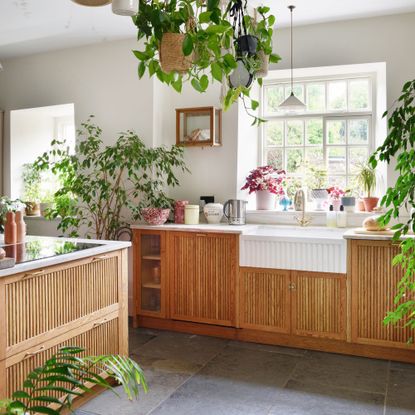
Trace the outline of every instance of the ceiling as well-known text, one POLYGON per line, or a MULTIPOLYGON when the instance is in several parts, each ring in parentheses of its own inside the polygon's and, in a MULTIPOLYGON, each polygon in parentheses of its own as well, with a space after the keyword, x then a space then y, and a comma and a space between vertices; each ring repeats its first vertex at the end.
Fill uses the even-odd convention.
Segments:
MULTIPOLYGON (((69 0, 0 0, 0 59, 14 57, 95 43, 127 38, 134 38, 136 34, 135 28, 130 18, 114 15, 110 6, 92 8, 80 6, 69 0)), ((277 18, 277 24, 280 28, 289 24, 289 13, 287 6, 292 3, 297 6, 294 17, 296 25, 400 13, 415 11, 415 0, 248 0, 254 5, 269 4, 277 18)))

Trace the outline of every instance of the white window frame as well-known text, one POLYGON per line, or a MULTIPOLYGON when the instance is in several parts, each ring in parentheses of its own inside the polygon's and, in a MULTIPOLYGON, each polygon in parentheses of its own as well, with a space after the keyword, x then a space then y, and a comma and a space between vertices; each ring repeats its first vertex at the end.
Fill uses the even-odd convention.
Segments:
MULTIPOLYGON (((309 119, 322 118, 323 122, 323 145, 307 146, 305 140, 305 130, 304 133, 304 143, 300 146, 291 146, 294 148, 302 148, 305 156, 305 148, 310 147, 323 148, 323 156, 328 168, 327 149, 336 145, 328 144, 326 139, 327 131, 326 125, 328 120, 345 120, 346 124, 346 143, 338 145, 346 148, 346 169, 345 173, 337 176, 345 176, 348 183, 350 176, 349 153, 349 149, 355 147, 363 147, 367 148, 370 155, 377 147, 375 138, 376 136, 376 114, 377 106, 376 85, 377 75, 375 71, 349 72, 347 71, 351 66, 360 68, 365 65, 347 65, 343 67, 325 67, 326 74, 321 74, 321 68, 308 68, 295 71, 309 71, 309 76, 295 76, 294 83, 321 83, 325 85, 326 110, 328 107, 328 82, 333 81, 347 81, 346 109, 348 106, 350 94, 349 82, 358 79, 369 79, 369 88, 370 106, 369 110, 353 111, 342 110, 321 112, 287 113, 280 113, 265 114, 266 107, 265 102, 266 95, 265 90, 268 86, 285 84, 283 85, 289 85, 290 81, 289 77, 283 75, 285 71, 271 71, 271 75, 264 79, 263 85, 260 91, 260 116, 268 121, 299 119, 305 120, 309 119), (362 119, 365 118, 369 120, 368 145, 348 145, 348 120, 353 119, 362 119), (333 74, 329 74, 330 68, 334 69, 333 74), (336 74, 341 68, 345 69, 336 74)), ((258 150, 259 158, 259 164, 263 166, 266 162, 266 150, 273 147, 265 145, 264 124, 259 130, 259 146, 258 150)), ((287 132, 284 124, 284 142, 282 147, 277 146, 273 148, 282 148, 285 168, 286 166, 286 149, 290 147, 286 143, 286 136, 287 132)), ((304 101, 307 102, 307 89, 304 87, 304 101)), ((292 173, 289 175, 294 177, 297 175, 292 173)))

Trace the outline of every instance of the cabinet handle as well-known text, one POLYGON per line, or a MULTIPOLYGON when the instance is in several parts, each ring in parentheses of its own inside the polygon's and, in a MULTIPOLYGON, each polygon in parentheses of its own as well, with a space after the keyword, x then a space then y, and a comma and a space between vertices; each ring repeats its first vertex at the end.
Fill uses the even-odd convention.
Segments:
POLYGON ((23 360, 27 359, 34 356, 38 354, 44 350, 44 346, 41 347, 37 350, 33 352, 27 352, 25 355, 23 360))
POLYGON ((296 285, 294 283, 290 283, 288 287, 290 290, 295 290, 296 289, 296 285))
POLYGON ((30 278, 30 277, 34 277, 42 275, 45 273, 45 270, 41 269, 43 270, 41 270, 34 272, 30 273, 26 273, 23 277, 23 279, 30 278))
POLYGON ((90 262, 94 262, 101 261, 107 259, 108 259, 108 255, 101 255, 103 256, 99 256, 92 258, 92 261, 90 262))
POLYGON ((99 322, 95 322, 93 325, 93 329, 94 328, 98 327, 106 323, 107 321, 108 323, 108 319, 103 319, 103 320, 99 322))

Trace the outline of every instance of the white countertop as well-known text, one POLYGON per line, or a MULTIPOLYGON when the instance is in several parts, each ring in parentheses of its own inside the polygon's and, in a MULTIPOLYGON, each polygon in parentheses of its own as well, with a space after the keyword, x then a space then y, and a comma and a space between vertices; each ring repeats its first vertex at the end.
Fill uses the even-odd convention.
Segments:
MULTIPOLYGON (((27 272, 32 270, 59 264, 106 253, 130 247, 131 243, 130 242, 87 239, 69 238, 62 238, 34 236, 27 236, 25 241, 50 240, 56 240, 60 242, 70 242, 91 243, 100 244, 101 246, 89 248, 84 250, 69 253, 32 261, 19 264, 17 264, 12 268, 8 268, 0 271, 0 277, 8 276, 23 272, 27 272)), ((3 245, 3 237, 1 234, 0 239, 0 245, 3 245)))
MULTIPOLYGON (((394 231, 388 231, 384 233, 375 233, 377 232, 371 233, 356 233, 354 229, 352 229, 347 231, 344 235, 345 240, 346 239, 369 240, 392 240, 394 235, 394 231)), ((409 238, 415 238, 415 234, 408 234, 404 236, 402 236, 402 239, 409 238)))
POLYGON ((130 227, 133 229, 154 230, 173 231, 205 232, 222 233, 222 232, 229 233, 240 234, 244 233, 249 230, 255 229, 258 225, 251 224, 243 225, 230 225, 226 223, 212 224, 202 223, 195 225, 176 224, 172 223, 168 223, 163 225, 131 224, 130 227))

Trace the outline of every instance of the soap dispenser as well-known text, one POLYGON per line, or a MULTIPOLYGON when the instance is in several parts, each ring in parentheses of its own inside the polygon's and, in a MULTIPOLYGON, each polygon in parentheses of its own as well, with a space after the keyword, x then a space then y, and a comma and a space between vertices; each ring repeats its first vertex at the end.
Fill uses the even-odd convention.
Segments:
POLYGON ((337 225, 337 220, 336 213, 334 210, 334 206, 332 205, 330 205, 329 210, 327 213, 327 219, 326 226, 329 227, 335 228, 337 225))
POLYGON ((348 212, 344 211, 344 206, 342 205, 340 206, 340 210, 341 211, 337 212, 337 227, 342 228, 346 228, 347 226, 347 213, 348 212))

